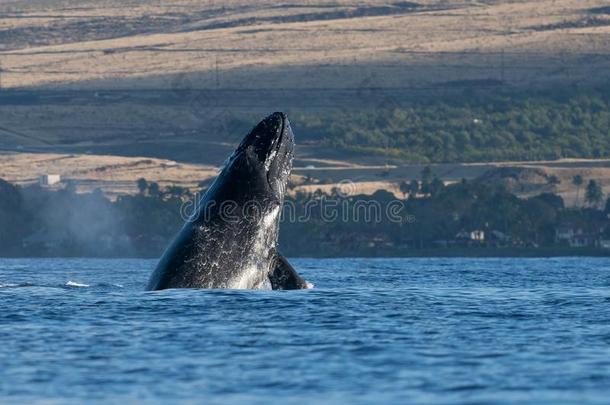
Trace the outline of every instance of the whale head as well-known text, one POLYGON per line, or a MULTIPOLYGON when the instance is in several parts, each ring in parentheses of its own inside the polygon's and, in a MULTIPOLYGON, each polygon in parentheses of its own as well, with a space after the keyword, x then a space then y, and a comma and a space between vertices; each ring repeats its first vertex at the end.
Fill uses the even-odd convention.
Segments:
POLYGON ((257 194, 262 192, 281 202, 284 197, 288 180, 291 172, 294 147, 294 136, 287 117, 285 113, 275 112, 264 119, 246 135, 235 151, 228 160, 220 176, 228 175, 232 178, 247 179, 236 184, 244 193, 257 194))

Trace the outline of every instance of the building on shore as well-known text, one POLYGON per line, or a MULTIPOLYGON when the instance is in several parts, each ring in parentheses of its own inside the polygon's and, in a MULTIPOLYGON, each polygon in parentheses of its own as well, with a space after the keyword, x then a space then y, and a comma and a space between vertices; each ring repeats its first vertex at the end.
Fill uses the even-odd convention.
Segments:
POLYGON ((62 179, 61 175, 59 174, 44 174, 39 177, 39 184, 42 186, 47 186, 45 187, 56 185, 61 183, 62 179))

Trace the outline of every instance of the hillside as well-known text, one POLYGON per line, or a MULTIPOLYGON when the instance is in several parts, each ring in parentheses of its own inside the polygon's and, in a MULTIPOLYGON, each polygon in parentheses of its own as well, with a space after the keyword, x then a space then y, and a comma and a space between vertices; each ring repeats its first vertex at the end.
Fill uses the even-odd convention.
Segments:
MULTIPOLYGON (((270 1, 249 2, 238 0, 219 3, 184 0, 170 2, 31 0, 0 2, 0 149, 11 151, 78 153, 151 157, 218 165, 247 129, 263 115, 273 110, 289 111, 300 141, 299 156, 306 159, 329 159, 378 165, 384 163, 541 159, 608 156, 607 98, 598 99, 602 112, 581 107, 585 116, 563 117, 557 128, 561 142, 540 135, 548 129, 535 122, 528 126, 513 116, 509 133, 496 132, 506 117, 494 122, 494 114, 521 114, 530 102, 521 95, 563 88, 585 96, 607 88, 610 57, 610 12, 603 0, 442 1, 390 2, 378 1, 285 3, 281 7, 270 1), (456 136, 481 113, 488 115, 462 151, 450 143, 439 148, 435 143, 456 136), (514 109, 493 106, 493 111, 485 111, 488 96, 505 95, 505 103, 518 105, 514 109), (583 141, 569 139, 582 117, 592 119, 583 141), (364 110, 375 126, 353 135, 364 110), (442 114, 445 102, 460 117, 442 114), (393 145, 375 134, 376 129, 391 137, 393 145), (438 121, 432 132, 425 120, 438 121), (394 111, 408 119, 393 120, 394 111), (413 148, 413 138, 426 147, 413 148), (526 131, 532 136, 518 139, 526 131)), ((560 114, 573 107, 573 101, 552 95, 538 101, 541 106, 552 105, 542 119, 554 121, 554 102, 560 114)))
POLYGON ((187 0, 164 2, 104 1, 48 1, 15 0, 1 3, 3 87, 29 87, 95 89, 173 88, 278 89, 344 89, 364 87, 442 87, 465 82, 499 81, 519 85, 541 85, 559 80, 594 82, 601 67, 608 66, 610 19, 606 2, 602 0, 563 0, 479 1, 451 0, 330 2, 315 0, 303 4, 237 0, 221 2, 202 2, 187 0), (593 59, 584 65, 583 58, 593 59))
MULTIPOLYGON (((89 193, 99 190, 112 200, 119 196, 138 194, 137 180, 141 178, 157 183, 162 190, 175 185, 187 189, 194 194, 210 184, 218 173, 218 167, 206 165, 181 163, 169 160, 144 157, 125 157, 101 155, 8 153, 0 155, 0 178, 14 184, 28 186, 39 182, 39 176, 47 174, 61 174, 63 183, 50 188, 63 189, 70 185, 79 193, 89 193)), ((430 166, 432 174, 447 184, 457 183, 463 179, 493 186, 503 183, 507 190, 522 198, 527 198, 543 193, 556 193, 564 199, 567 206, 582 206, 584 202, 584 187, 576 187, 571 180, 578 174, 586 181, 595 180, 600 184, 605 195, 610 195, 610 159, 590 160, 563 159, 559 161, 478 163, 474 164, 435 164, 430 166), (550 180, 553 175, 557 180, 558 184, 552 184, 550 180)), ((387 190, 399 198, 405 197, 399 188, 402 182, 420 179, 424 165, 378 166, 362 165, 330 160, 298 160, 295 163, 288 194, 323 192, 329 194, 337 187, 344 195, 371 194, 380 189, 387 190)))

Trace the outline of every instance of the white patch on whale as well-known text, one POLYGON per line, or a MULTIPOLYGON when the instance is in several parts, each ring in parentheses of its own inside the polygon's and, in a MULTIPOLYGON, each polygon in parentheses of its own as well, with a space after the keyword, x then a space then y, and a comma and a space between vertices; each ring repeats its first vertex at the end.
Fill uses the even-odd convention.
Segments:
POLYGON ((276 206, 267 214, 261 219, 251 246, 248 252, 242 256, 248 260, 243 264, 244 270, 237 277, 229 282, 229 288, 240 289, 265 289, 265 282, 269 283, 268 276, 270 268, 262 268, 270 263, 268 259, 276 237, 278 219, 280 211, 280 206, 276 206))
POLYGON ((273 149, 271 152, 265 163, 265 168, 267 172, 269 171, 274 158, 277 153, 277 150, 273 149))

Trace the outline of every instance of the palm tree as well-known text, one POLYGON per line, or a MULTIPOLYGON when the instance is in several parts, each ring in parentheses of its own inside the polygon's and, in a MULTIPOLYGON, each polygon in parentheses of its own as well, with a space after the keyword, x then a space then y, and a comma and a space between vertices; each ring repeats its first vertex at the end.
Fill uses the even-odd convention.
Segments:
POLYGON ((604 212, 606 215, 610 215, 610 197, 608 197, 606 201, 604 212))
POLYGON ((160 195, 160 188, 157 182, 152 182, 148 184, 148 191, 150 196, 153 197, 159 197, 160 195))
POLYGON ((408 194, 410 190, 410 186, 409 182, 405 181, 402 181, 400 184, 400 190, 403 195, 403 199, 404 197, 406 199, 408 194))
POLYGON ((423 194, 428 194, 430 191, 430 182, 432 175, 432 171, 430 167, 431 166, 425 166, 421 172, 421 190, 423 194))
POLYGON ((572 180, 572 183, 577 187, 576 204, 578 207, 579 203, 579 199, 580 189, 584 181, 581 175, 575 175, 572 180))
POLYGON ((419 193, 420 185, 418 181, 414 179, 414 180, 411 181, 409 187, 409 198, 416 198, 418 191, 419 193))
POLYGON ((555 175, 551 175, 548 179, 548 183, 554 188, 561 183, 560 179, 555 175))
POLYGON ((148 183, 146 179, 144 178, 139 178, 137 181, 137 186, 140 194, 143 195, 144 195, 148 187, 148 183))
POLYGON ((586 191, 585 199, 587 203, 594 207, 599 206, 603 199, 603 192, 600 185, 594 180, 590 180, 587 186, 586 191))
POLYGON ((422 169, 421 174, 422 182, 429 182, 432 176, 432 171, 430 167, 431 166, 426 166, 422 169))
POLYGON ((430 185, 430 192, 432 196, 436 196, 445 186, 444 187, 444 182, 437 177, 435 175, 430 185))

